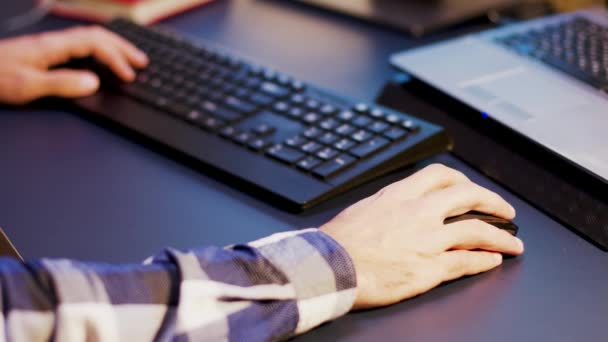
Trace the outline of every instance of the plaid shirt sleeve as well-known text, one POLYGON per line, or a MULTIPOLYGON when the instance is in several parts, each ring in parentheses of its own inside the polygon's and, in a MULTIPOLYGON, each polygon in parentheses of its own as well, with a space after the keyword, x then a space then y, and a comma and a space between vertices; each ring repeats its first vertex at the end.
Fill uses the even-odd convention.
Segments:
POLYGON ((209 247, 183 252, 167 250, 139 265, 113 265, 62 260, 44 260, 25 264, 9 258, 0 260, 1 302, 3 318, 0 322, 0 340, 19 341, 150 341, 271 341, 282 340, 307 331, 327 321, 337 318, 350 310, 356 297, 356 276, 351 260, 341 246, 316 228, 278 234, 247 244, 221 248, 209 247))

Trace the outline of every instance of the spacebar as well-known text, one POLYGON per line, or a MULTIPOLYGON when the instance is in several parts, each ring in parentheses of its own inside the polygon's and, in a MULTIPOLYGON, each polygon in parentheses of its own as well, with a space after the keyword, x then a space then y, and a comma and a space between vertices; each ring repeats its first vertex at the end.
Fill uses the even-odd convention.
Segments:
POLYGON ((590 85, 596 88, 604 91, 608 90, 608 80, 604 80, 596 78, 578 69, 563 61, 552 56, 547 55, 541 58, 542 61, 590 85))

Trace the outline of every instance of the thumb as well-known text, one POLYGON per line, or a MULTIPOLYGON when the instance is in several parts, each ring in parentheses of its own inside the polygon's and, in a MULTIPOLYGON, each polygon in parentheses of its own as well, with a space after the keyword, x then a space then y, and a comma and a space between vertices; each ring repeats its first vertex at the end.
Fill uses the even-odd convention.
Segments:
POLYGON ((98 89, 100 82, 98 76, 91 72, 87 71, 78 71, 66 69, 59 69, 46 72, 40 74, 38 93, 35 97, 54 96, 72 98, 77 97, 81 97, 94 94, 98 89))

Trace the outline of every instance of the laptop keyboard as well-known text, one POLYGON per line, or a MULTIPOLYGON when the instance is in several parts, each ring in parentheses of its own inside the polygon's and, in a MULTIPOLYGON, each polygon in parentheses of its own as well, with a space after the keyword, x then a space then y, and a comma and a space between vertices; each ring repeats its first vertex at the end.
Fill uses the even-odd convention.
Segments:
POLYGON ((608 28, 581 17, 577 17, 560 23, 542 28, 498 38, 495 41, 520 54, 532 57, 564 72, 594 87, 604 91, 608 91, 608 28))

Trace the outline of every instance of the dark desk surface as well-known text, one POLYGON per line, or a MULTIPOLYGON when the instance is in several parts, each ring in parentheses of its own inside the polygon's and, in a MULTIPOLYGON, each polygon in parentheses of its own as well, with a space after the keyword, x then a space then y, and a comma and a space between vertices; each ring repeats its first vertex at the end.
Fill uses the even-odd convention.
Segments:
MULTIPOLYGON (((65 257, 114 262, 138 261, 166 246, 185 248, 205 244, 223 245, 251 240, 286 229, 319 225, 353 201, 376 189, 373 183, 302 215, 290 215, 89 122, 75 114, 63 111, 0 110, 0 223, 26 257, 65 257)), ((349 315, 300 338, 304 340, 392 340, 431 341, 596 340, 606 340, 608 319, 608 255, 580 238, 518 198, 449 155, 442 155, 432 160, 460 169, 476 181, 500 193, 517 207, 521 236, 527 244, 527 253, 523 257, 506 261, 502 267, 492 272, 445 285, 427 294, 389 308, 349 315)), ((392 72, 386 61, 390 54, 415 43, 398 33, 287 2, 238 0, 217 2, 168 21, 175 29, 222 44, 301 78, 364 100, 372 100, 392 72)), ((35 29, 62 27, 72 22, 49 17, 35 29)), ((410 174, 412 169, 403 171, 398 177, 410 174)))

